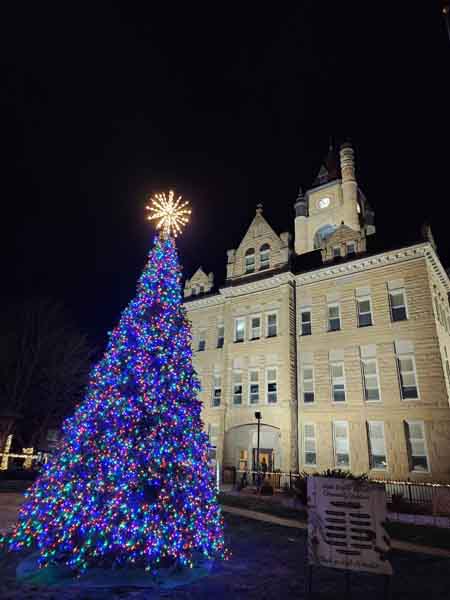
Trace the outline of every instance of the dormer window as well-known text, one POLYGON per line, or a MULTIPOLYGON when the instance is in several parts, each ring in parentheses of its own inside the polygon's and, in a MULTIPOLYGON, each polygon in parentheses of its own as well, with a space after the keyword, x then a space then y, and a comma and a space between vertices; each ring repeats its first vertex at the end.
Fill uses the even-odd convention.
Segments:
POLYGON ((265 269, 270 267, 270 245, 266 243, 261 246, 260 251, 260 269, 265 269))
POLYGON ((356 246, 355 242, 351 241, 353 242, 347 242, 347 255, 354 255, 356 252, 356 246))
POLYGON ((340 246, 335 246, 337 247, 333 247, 333 258, 337 258, 341 257, 341 250, 340 246))
POLYGON ((250 248, 246 251, 245 256, 245 272, 248 273, 253 273, 255 270, 255 250, 252 248, 250 248))

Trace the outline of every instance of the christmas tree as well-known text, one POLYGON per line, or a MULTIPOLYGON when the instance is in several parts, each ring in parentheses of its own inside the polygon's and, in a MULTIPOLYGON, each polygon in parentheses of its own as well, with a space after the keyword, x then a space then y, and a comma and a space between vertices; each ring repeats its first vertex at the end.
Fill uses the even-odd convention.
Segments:
POLYGON ((151 218, 158 218, 162 233, 156 237, 145 268, 138 283, 137 294, 122 314, 119 324, 111 334, 105 354, 92 371, 85 399, 63 426, 63 439, 58 449, 28 493, 9 543, 12 550, 37 548, 41 566, 53 563, 62 563, 79 572, 95 567, 135 565, 153 571, 168 565, 193 566, 196 557, 224 557, 223 527, 213 477, 208 467, 208 441, 202 427, 200 402, 198 398, 199 383, 192 365, 191 336, 182 301, 180 281, 181 276, 174 236, 186 219, 187 210, 179 199, 174 203, 172 191, 167 199, 163 194, 154 201, 151 218))

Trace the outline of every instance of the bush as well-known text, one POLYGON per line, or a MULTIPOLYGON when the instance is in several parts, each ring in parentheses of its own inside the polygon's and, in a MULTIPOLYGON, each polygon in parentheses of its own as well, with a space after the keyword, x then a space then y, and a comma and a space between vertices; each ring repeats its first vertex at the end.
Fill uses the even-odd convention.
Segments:
POLYGON ((295 497, 305 506, 307 505, 307 480, 308 476, 317 476, 333 478, 348 479, 354 480, 359 482, 368 481, 368 475, 366 474, 356 475, 348 471, 344 471, 340 469, 328 469, 324 471, 312 473, 301 472, 295 480, 293 488, 295 497))
POLYGON ((263 482, 263 483, 260 489, 260 493, 261 495, 270 496, 274 494, 274 489, 271 484, 270 484, 267 482, 263 482))

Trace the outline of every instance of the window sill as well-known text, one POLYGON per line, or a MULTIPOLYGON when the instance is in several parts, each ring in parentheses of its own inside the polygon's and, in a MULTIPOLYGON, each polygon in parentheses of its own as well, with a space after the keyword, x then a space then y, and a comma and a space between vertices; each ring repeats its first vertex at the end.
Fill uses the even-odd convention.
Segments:
POLYGON ((364 328, 368 327, 373 326, 373 323, 368 323, 370 324, 358 324, 358 328, 364 328))
POLYGON ((249 341, 255 341, 260 340, 260 337, 252 337, 254 338, 250 338, 249 341))
POLYGON ((278 334, 274 334, 270 335, 267 335, 266 338, 273 338, 278 337, 278 334))
POLYGON ((234 343, 242 343, 245 341, 243 340, 234 340, 234 343))

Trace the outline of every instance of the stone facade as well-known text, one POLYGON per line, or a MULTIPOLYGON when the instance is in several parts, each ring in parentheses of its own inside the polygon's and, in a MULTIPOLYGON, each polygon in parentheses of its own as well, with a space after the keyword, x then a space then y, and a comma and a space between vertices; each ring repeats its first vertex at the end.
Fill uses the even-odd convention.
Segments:
POLYGON ((314 471, 337 467, 379 478, 425 481, 450 481, 450 316, 448 298, 450 283, 430 240, 392 251, 369 252, 367 236, 374 233, 373 214, 356 182, 352 148, 345 144, 340 153, 341 179, 337 170, 322 166, 317 184, 296 202, 294 253, 288 233, 277 235, 264 218, 261 206, 237 250, 228 250, 226 285, 212 292, 213 277, 200 270, 186 283, 185 304, 193 333, 194 362, 202 384, 203 419, 221 466, 245 470, 254 470, 256 455, 256 410, 262 413, 260 452, 270 471, 314 471), (315 253, 323 263, 316 268, 304 268, 305 261, 315 253))

